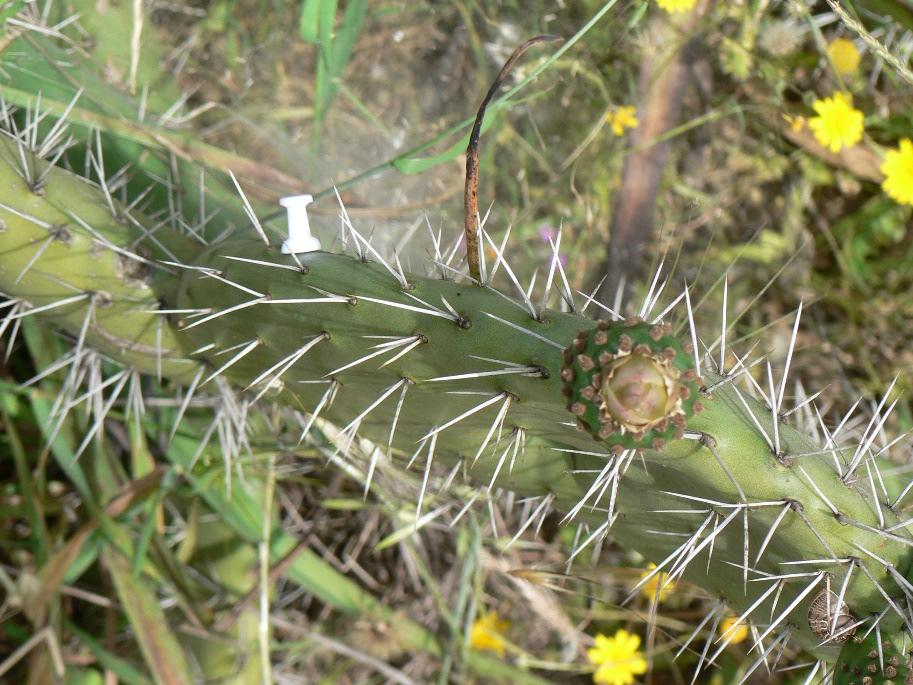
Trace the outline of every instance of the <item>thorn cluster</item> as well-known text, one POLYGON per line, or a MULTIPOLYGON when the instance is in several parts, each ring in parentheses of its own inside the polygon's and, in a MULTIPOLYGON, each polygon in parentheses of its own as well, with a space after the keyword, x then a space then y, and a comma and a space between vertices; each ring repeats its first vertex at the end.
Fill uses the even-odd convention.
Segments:
POLYGON ((561 373, 568 410, 576 416, 578 428, 619 452, 625 449, 662 448, 667 440, 683 438, 687 419, 702 408, 699 399, 700 379, 694 362, 690 343, 681 344, 672 334, 669 325, 647 323, 640 319, 632 318, 620 323, 597 322, 596 330, 581 331, 564 354, 564 364, 561 373))

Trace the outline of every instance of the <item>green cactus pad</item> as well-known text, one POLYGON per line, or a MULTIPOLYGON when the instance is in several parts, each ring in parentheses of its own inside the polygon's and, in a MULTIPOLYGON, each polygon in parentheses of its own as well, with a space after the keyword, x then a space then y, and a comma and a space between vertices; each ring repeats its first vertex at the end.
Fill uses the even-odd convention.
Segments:
POLYGON ((875 631, 870 631, 866 638, 853 638, 844 645, 836 663, 833 679, 834 685, 908 685, 913 683, 913 667, 909 653, 903 650, 903 646, 906 642, 904 635, 897 635, 895 640, 882 638, 879 652, 878 636, 875 631))
POLYGON ((702 408, 699 399, 700 381, 688 342, 684 345, 672 335, 668 326, 649 324, 639 319, 630 319, 621 325, 598 321, 596 330, 581 331, 571 346, 565 350, 561 377, 565 384, 564 393, 568 400, 567 409, 577 417, 578 427, 615 450, 648 448, 661 449, 667 440, 682 438, 687 419, 702 408))
MULTIPOLYGON (((47 168, 41 194, 23 180, 15 143, 0 143, 0 291, 10 297, 8 326, 33 313, 100 354, 134 369, 187 385, 186 399, 201 392, 217 398, 232 386, 253 401, 284 403, 305 434, 317 418, 388 448, 385 469, 440 466, 455 474, 460 466, 474 485, 508 489, 521 498, 537 498, 590 531, 582 547, 610 531, 614 540, 724 601, 731 610, 799 645, 831 664, 844 646, 821 616, 820 584, 841 588, 837 630, 858 619, 880 615, 879 630, 898 645, 906 598, 895 580, 909 576, 910 538, 898 503, 905 498, 905 478, 851 478, 855 470, 887 463, 880 451, 863 460, 864 445, 835 444, 795 416, 753 393, 736 370, 699 380, 690 349, 664 329, 640 321, 599 323, 574 313, 536 312, 491 288, 399 271, 377 258, 314 251, 290 257, 254 238, 254 229, 207 244, 128 210, 96 186, 61 169, 47 168), (576 393, 590 403, 581 414, 597 429, 597 449, 566 412, 576 393), (598 435, 600 412, 620 426, 608 435, 615 452, 637 448, 639 459, 610 455, 598 435), (790 565, 812 561, 827 566, 813 574, 789 572, 790 565), (612 394, 598 394, 606 377, 612 394)), ((438 495, 427 475, 415 506, 418 514, 438 495)), ((838 600, 824 600, 824 619, 838 600)), ((871 630, 871 617, 856 629, 871 630)))

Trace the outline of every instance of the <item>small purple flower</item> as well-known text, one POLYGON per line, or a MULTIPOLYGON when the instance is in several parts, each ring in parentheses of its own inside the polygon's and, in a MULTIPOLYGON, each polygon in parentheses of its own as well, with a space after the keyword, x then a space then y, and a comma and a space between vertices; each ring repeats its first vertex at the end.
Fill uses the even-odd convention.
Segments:
MULTIPOLYGON (((552 226, 547 223, 542 223, 539 227, 538 234, 543 243, 545 243, 551 247, 555 246, 558 234, 557 230, 552 226)), ((567 265, 567 257, 560 253, 559 258, 560 263, 563 267, 567 265)))

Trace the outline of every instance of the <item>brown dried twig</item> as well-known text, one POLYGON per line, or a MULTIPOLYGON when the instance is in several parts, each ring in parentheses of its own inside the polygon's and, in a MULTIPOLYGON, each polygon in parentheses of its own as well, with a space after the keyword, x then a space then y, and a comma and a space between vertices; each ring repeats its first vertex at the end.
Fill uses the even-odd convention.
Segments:
POLYGON ((481 285, 479 228, 478 193, 479 138, 486 108, 503 83, 518 60, 531 47, 539 43, 561 40, 559 36, 547 35, 539 35, 528 40, 514 50, 501 69, 485 96, 479 108, 470 136, 467 151, 464 193, 464 231, 469 269, 469 275, 481 285))

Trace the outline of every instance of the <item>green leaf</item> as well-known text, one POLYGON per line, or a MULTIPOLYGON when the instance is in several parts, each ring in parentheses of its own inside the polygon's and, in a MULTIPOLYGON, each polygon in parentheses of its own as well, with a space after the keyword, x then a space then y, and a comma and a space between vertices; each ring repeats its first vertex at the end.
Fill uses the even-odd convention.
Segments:
POLYGON ((321 504, 323 508, 340 511, 359 511, 364 509, 368 506, 362 499, 340 498, 328 498, 323 500, 321 504))
POLYGON ((330 61, 331 69, 333 77, 340 77, 348 62, 364 22, 367 4, 366 0, 350 0, 346 7, 345 13, 339 31, 333 40, 330 49, 330 61))
POLYGON ((323 5, 328 4, 325 0, 304 0, 302 3, 299 24, 299 34, 302 39, 307 42, 316 43, 319 41, 319 20, 323 5))
MULTIPOLYGON (((452 161, 465 152, 468 145, 470 133, 467 132, 459 141, 441 153, 427 157, 400 156, 392 161, 392 166, 401 173, 408 174, 420 173, 438 165, 452 161)), ((490 127, 496 113, 505 107, 508 103, 502 100, 494 103, 488 108, 481 129, 483 133, 490 127)), ((448 130, 430 142, 428 147, 441 140, 448 138, 464 127, 460 125, 448 130)))
POLYGON ((73 622, 66 620, 66 626, 67 632, 72 633, 92 654, 100 665, 117 676, 118 680, 126 685, 151 685, 151 681, 134 667, 126 661, 105 649, 102 644, 73 622))
POLYGON ((6 21, 22 9, 25 5, 25 0, 10 0, 9 2, 3 3, 3 5, 0 9, 0 26, 4 25, 6 21))
POLYGON ((92 565, 96 563, 102 544, 101 535, 96 531, 92 531, 85 540, 74 559, 70 561, 67 567, 63 582, 67 584, 75 584, 81 577, 92 565))
POLYGON ((186 657, 174 632, 170 626, 158 601, 154 587, 133 575, 130 560, 111 547, 106 547, 102 553, 102 560, 113 581, 118 598, 130 622, 133 632, 156 685, 190 685, 194 682, 186 657))
POLYGON ((89 668, 84 669, 82 668, 77 669, 71 668, 67 670, 65 680, 66 685, 104 685, 104 679, 100 672, 95 669, 89 668))

